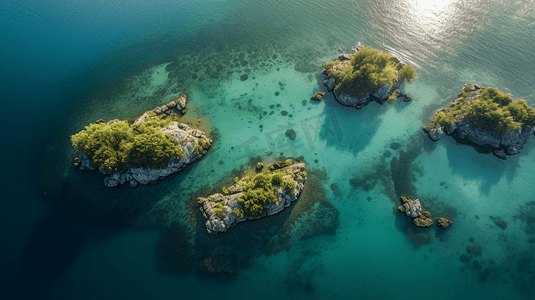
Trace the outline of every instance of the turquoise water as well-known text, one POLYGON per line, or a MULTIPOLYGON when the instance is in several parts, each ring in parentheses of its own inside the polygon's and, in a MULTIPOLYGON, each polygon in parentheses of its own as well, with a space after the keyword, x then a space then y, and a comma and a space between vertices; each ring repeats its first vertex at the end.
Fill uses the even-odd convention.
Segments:
POLYGON ((3 250, 1 278, 10 299, 185 298, 214 299, 244 297, 294 299, 308 298, 433 299, 532 299, 535 283, 535 231, 528 217, 534 215, 534 143, 530 140, 522 152, 503 161, 447 138, 433 144, 420 131, 437 109, 447 104, 467 81, 496 87, 535 106, 535 62, 531 50, 535 43, 535 4, 531 1, 342 1, 159 1, 148 3, 142 1, 49 3, 38 1, 0 3, 2 86, 2 155, 4 162, 1 209, 3 250), (214 147, 200 162, 156 185, 136 189, 103 187, 101 174, 74 170, 69 137, 94 120, 131 117, 163 103, 166 94, 188 93, 191 119, 201 118, 204 127, 217 133, 214 147), (257 156, 273 159, 281 155, 303 158, 321 186, 315 189, 318 202, 289 228, 285 225, 296 205, 276 216, 239 225, 223 235, 211 236, 204 231, 203 219, 190 199, 199 189, 212 187, 257 156), (326 90, 321 84, 321 64, 352 48, 358 41, 392 54, 416 68, 419 77, 403 90, 415 100, 409 103, 370 104, 360 111, 341 106, 328 94, 321 103, 310 100, 312 93, 326 90), (444 235, 433 229, 419 236, 406 217, 394 212, 398 195, 418 196, 435 218, 444 214, 456 222, 444 235), (200 266, 207 257, 221 260, 234 275, 229 278, 202 273, 200 266), (465 263, 460 259, 470 244, 482 245, 482 255, 465 263), (298 138, 291 142, 283 133, 293 127, 298 138), (509 223, 504 231, 493 222, 496 216, 509 223), (368 181, 366 185, 350 185, 353 178, 368 181), (341 192, 335 195, 330 184, 338 184, 341 192))

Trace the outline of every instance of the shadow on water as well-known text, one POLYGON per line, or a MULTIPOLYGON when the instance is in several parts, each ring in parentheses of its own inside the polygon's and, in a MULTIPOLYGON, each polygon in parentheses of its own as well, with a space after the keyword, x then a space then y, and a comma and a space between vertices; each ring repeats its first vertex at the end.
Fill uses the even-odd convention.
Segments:
POLYGON ((475 179, 481 182, 480 187, 481 192, 488 194, 492 186, 497 184, 504 175, 510 183, 514 180, 520 159, 531 151, 534 147, 532 141, 528 141, 526 147, 522 149, 520 154, 509 156, 505 161, 496 157, 491 153, 486 153, 479 150, 470 145, 462 144, 453 140, 450 136, 444 139, 444 145, 447 151, 448 163, 453 173, 461 176, 467 179, 475 179))
MULTIPOLYGON (((226 177, 212 187, 205 186, 195 193, 188 201, 186 205, 189 212, 189 220, 185 220, 183 224, 175 222, 164 232, 158 244, 158 258, 160 267, 164 270, 174 272, 189 272, 194 271, 204 276, 232 279, 244 268, 250 265, 252 261, 262 255, 269 255, 289 250, 296 243, 314 236, 323 235, 334 235, 339 224, 338 217, 338 210, 329 203, 324 185, 327 175, 325 171, 309 168, 307 183, 298 201, 290 207, 275 215, 241 223, 224 233, 218 234, 208 234, 205 225, 206 220, 199 211, 196 197, 209 195, 221 190, 222 186, 228 185, 234 176, 242 174, 243 168, 234 170, 226 177)), ((287 281, 289 285, 296 279, 287 281)))
POLYGON ((327 92, 322 101, 326 103, 322 114, 324 116, 319 133, 319 138, 325 141, 329 147, 333 147, 339 150, 350 152, 357 155, 360 150, 364 149, 373 137, 382 120, 380 112, 384 111, 384 107, 374 102, 369 104, 360 110, 350 107, 343 106, 337 102, 332 94, 322 85, 321 91, 327 92))

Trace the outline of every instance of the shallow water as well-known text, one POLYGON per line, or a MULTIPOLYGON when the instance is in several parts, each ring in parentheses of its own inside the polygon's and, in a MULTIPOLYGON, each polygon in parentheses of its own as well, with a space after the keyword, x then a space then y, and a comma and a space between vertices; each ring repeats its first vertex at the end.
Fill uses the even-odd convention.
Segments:
POLYGON ((535 4, 531 1, 363 1, 211 1, 177 2, 159 0, 149 5, 143 1, 47 3, 37 0, 0 4, 2 81, 2 115, 4 171, 10 178, 2 181, 3 198, 0 218, 7 230, 3 230, 2 281, 10 298, 68 299, 77 298, 230 298, 254 295, 258 298, 337 298, 396 299, 450 298, 529 299, 535 282, 533 206, 535 145, 530 141, 520 154, 502 161, 448 138, 432 144, 420 131, 437 109, 447 104, 467 81, 495 87, 535 105, 533 46, 535 42, 535 4), (100 174, 73 169, 69 137, 94 120, 132 117, 165 102, 166 95, 188 93, 188 119, 218 133, 215 145, 201 161, 156 185, 138 188, 105 189, 100 174), (210 236, 204 231, 203 218, 190 198, 202 188, 210 188, 257 156, 273 159, 279 156, 302 157, 321 184, 308 194, 319 199, 302 218, 292 219, 293 206, 277 216, 236 226, 225 235, 210 236), (321 82, 321 64, 349 50, 359 41, 397 56, 403 62, 415 66, 419 77, 403 90, 415 101, 368 105, 360 111, 339 105, 330 94, 319 103, 309 98, 315 91, 326 91, 321 82), (394 212, 401 194, 415 194, 433 214, 433 218, 443 215, 454 219, 455 224, 444 233, 433 228, 419 236, 406 217, 394 212), (230 262, 237 275, 229 279, 199 273, 199 264, 211 257, 230 262), (482 255, 465 263, 460 259, 471 243, 483 246, 482 255), (355 187, 349 183, 352 178, 365 178, 366 185, 355 187), (290 127, 297 132, 294 142, 283 134, 290 127), (508 223, 503 230, 492 219, 498 217, 508 223), (330 184, 337 183, 341 191, 335 195, 330 184), (312 233, 320 226, 330 228, 324 232, 312 233))

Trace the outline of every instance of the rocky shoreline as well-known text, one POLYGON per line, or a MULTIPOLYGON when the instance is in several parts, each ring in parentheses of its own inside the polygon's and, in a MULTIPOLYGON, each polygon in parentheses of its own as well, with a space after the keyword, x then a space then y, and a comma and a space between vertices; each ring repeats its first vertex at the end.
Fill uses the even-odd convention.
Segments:
MULTIPOLYGON (((178 159, 171 159, 163 168, 139 167, 128 167, 118 172, 110 173, 101 168, 96 167, 90 157, 84 154, 80 156, 76 159, 75 165, 80 167, 81 170, 100 170, 104 175, 104 182, 107 187, 116 187, 128 183, 133 187, 151 184, 180 171, 190 164, 196 161, 206 154, 213 142, 206 133, 201 130, 195 129, 185 124, 181 123, 175 121, 170 125, 160 129, 161 132, 173 138, 186 155, 178 159)), ((140 124, 155 117, 163 118, 182 115, 186 112, 186 107, 187 101, 185 95, 181 95, 179 98, 165 105, 146 112, 141 116, 135 120, 133 124, 140 124)), ((107 125, 111 125, 120 121, 117 119, 106 122, 107 125)), ((104 122, 102 119, 96 122, 104 122)))
POLYGON ((331 68, 323 68, 322 72, 326 77, 323 82, 329 92, 332 92, 336 101, 342 105, 347 106, 354 107, 359 110, 374 100, 381 105, 391 98, 394 100, 401 99, 405 102, 412 101, 412 98, 406 95, 399 90, 400 81, 399 83, 395 78, 393 81, 393 85, 384 84, 375 89, 367 91, 362 97, 355 97, 342 90, 336 90, 335 87, 337 83, 334 77, 329 76, 329 71, 334 70, 340 71, 347 67, 355 54, 364 47, 359 43, 354 49, 354 53, 350 54, 340 54, 334 62, 338 62, 331 68))
POLYGON ((244 186, 252 180, 248 175, 241 178, 236 178, 234 184, 227 188, 223 189, 224 193, 218 193, 205 197, 199 197, 200 210, 206 219, 206 228, 209 233, 221 233, 244 221, 258 219, 276 214, 288 207, 298 199, 305 185, 306 179, 306 167, 305 163, 297 162, 289 162, 288 160, 265 165, 260 162, 254 170, 248 170, 251 172, 260 174, 278 172, 283 172, 283 180, 289 180, 295 182, 294 187, 290 190, 283 188, 282 184, 274 185, 274 192, 277 198, 277 202, 264 205, 264 209, 260 214, 253 216, 246 216, 240 217, 235 213, 237 209, 243 209, 243 206, 238 199, 244 194, 244 186))
MULTIPOLYGON (((463 117, 452 125, 429 124, 423 128, 431 140, 437 141, 445 134, 450 135, 457 139, 465 141, 478 146, 489 148, 492 153, 497 157, 504 160, 510 155, 518 154, 530 138, 534 132, 535 128, 531 127, 523 127, 519 129, 505 132, 492 131, 481 127, 475 126, 467 117, 463 117)), ((465 91, 469 93, 466 98, 470 103, 480 97, 479 91, 485 87, 475 84, 466 84, 461 90, 461 92, 465 91)), ((461 98, 458 98, 450 103, 448 107, 442 108, 436 111, 435 115, 441 112, 445 113, 449 112, 450 108, 460 105, 461 98)))

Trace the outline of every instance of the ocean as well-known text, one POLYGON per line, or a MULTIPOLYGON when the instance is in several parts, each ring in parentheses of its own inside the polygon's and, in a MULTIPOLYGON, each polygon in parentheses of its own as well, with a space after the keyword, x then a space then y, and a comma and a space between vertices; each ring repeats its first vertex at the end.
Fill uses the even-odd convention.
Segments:
POLYGON ((447 137, 433 143, 422 131, 436 110, 450 103, 466 82, 495 87, 535 107, 535 56, 535 1, 424 0, 326 0, 308 0, 86 1, 4 0, 0 5, 1 128, 2 198, 0 202, 2 299, 228 299, 245 297, 259 299, 533 299, 535 287, 535 142, 531 139, 520 153, 503 161, 447 137), (106 188, 99 172, 83 172, 74 167, 70 136, 97 119, 131 118, 165 103, 166 95, 188 94, 188 119, 213 134, 216 142, 206 156, 180 173, 151 186, 106 188), (273 161, 281 156, 305 160, 309 173, 308 189, 299 201, 278 215, 242 223, 223 234, 209 235, 195 199, 215 189, 258 160, 273 161), (360 110, 339 105, 330 93, 320 102, 309 99, 316 91, 327 91, 322 82, 322 64, 350 51, 358 42, 389 53, 415 68, 419 77, 402 89, 414 101, 379 104, 373 102, 360 110), (434 219, 444 215, 455 222, 448 230, 415 228, 407 217, 397 211, 400 196, 418 197, 434 219), (284 132, 294 128, 298 138, 290 141, 284 132))

